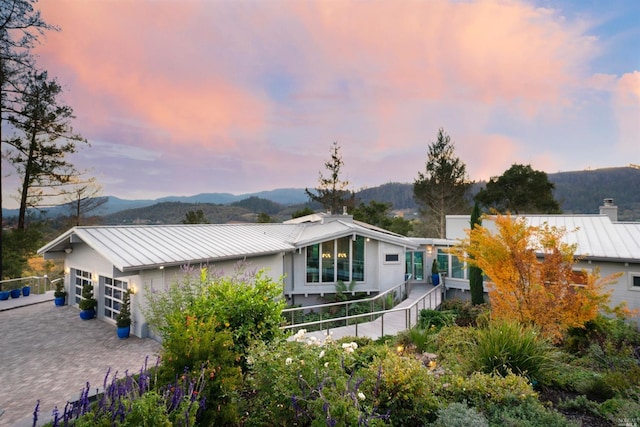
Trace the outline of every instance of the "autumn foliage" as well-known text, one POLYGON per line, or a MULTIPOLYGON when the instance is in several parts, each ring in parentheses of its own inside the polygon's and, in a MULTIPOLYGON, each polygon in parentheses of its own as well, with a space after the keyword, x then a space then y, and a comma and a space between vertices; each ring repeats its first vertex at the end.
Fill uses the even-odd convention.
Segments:
POLYGON ((524 219, 507 215, 495 215, 485 222, 495 224, 495 233, 486 227, 476 226, 467 232, 469 236, 450 251, 455 255, 481 269, 487 277, 492 319, 514 319, 526 324, 536 324, 543 334, 556 342, 561 340, 564 332, 571 327, 583 327, 586 322, 595 318, 601 309, 608 306, 611 295, 607 289, 620 275, 612 275, 601 279, 598 269, 580 272, 581 283, 577 285, 575 265, 578 260, 575 256, 576 245, 566 243, 567 230, 546 225, 530 227, 524 219))

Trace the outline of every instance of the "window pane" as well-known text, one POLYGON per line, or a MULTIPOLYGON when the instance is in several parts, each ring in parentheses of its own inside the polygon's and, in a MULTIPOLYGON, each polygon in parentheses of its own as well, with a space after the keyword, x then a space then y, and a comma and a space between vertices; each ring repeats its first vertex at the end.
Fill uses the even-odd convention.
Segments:
POLYGON ((352 242, 353 253, 352 270, 352 280, 359 281, 364 281, 364 264, 365 238, 361 236, 357 236, 355 242, 352 242))
POLYGON ((337 240, 337 280, 345 282, 350 282, 350 247, 351 237, 345 237, 337 240))
POLYGON ((444 273, 448 273, 448 254, 443 251, 445 250, 441 249, 437 249, 437 260, 439 272, 444 273))
POLYGON ((452 277, 457 278, 464 278, 464 265, 457 257, 453 256, 451 257, 452 265, 452 277))
POLYGON ((322 256, 322 282, 335 282, 335 272, 334 249, 334 241, 326 241, 321 244, 322 256))
POLYGON ((424 280, 424 252, 414 252, 413 257, 413 268, 414 280, 420 281, 424 280))
POLYGON ((319 282, 319 244, 315 244, 306 248, 306 266, 307 276, 306 281, 311 283, 315 283, 319 282))
POLYGON ((632 283, 634 287, 640 287, 640 276, 633 276, 632 283))

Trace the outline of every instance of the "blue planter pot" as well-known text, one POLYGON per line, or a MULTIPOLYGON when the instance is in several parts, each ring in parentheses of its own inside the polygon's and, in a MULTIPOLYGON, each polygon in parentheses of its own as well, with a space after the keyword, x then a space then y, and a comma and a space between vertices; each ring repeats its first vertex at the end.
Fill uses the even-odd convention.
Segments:
POLYGON ((88 320, 93 319, 96 315, 96 314, 95 310, 91 309, 93 310, 81 310, 80 313, 80 318, 83 320, 88 320))
POLYGON ((11 299, 12 298, 19 298, 21 295, 21 289, 12 289, 10 292, 11 299))
POLYGON ((435 286, 439 285, 440 282, 440 278, 439 274, 432 274, 432 284, 435 286))
POLYGON ((64 306, 65 304, 65 297, 54 297, 54 300, 55 306, 64 306))
POLYGON ((10 292, 8 291, 0 291, 0 300, 8 300, 10 295, 10 292))
POLYGON ((125 339, 129 337, 130 335, 130 326, 125 326, 127 327, 117 327, 117 335, 119 339, 125 339))
POLYGON ((22 288, 22 295, 25 296, 25 297, 30 295, 30 286, 26 286, 22 288))

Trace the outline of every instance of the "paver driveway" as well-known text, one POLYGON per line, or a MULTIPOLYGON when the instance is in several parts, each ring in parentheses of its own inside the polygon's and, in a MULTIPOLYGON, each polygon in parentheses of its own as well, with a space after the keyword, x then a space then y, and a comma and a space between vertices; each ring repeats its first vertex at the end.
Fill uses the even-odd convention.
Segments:
POLYGON ((148 355, 150 364, 155 364, 160 348, 159 343, 150 339, 131 338, 123 340, 118 339, 114 325, 95 319, 87 321, 80 320, 78 309, 68 306, 56 307, 52 301, 0 312, 0 413, 0 426, 31 425, 31 417, 37 400, 40 399, 40 413, 47 418, 55 404, 63 408, 67 400, 76 398, 88 380, 93 387, 101 387, 107 370, 111 367, 111 372, 139 371, 148 355))

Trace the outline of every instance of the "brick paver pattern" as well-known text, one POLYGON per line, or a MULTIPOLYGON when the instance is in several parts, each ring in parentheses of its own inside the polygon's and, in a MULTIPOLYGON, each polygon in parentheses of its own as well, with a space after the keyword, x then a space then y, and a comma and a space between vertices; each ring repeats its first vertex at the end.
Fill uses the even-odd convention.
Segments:
POLYGON ((0 426, 11 426, 31 417, 37 400, 40 399, 40 413, 47 418, 56 404, 61 410, 68 400, 76 398, 88 380, 93 388, 101 387, 108 369, 123 376, 125 371, 138 372, 148 356, 150 366, 155 365, 161 344, 151 339, 140 339, 132 336, 124 341, 117 338, 115 326, 105 321, 94 319, 86 321, 81 320, 77 308, 67 306, 57 307, 50 301, 0 312, 0 409, 5 411, 0 417, 0 426))

